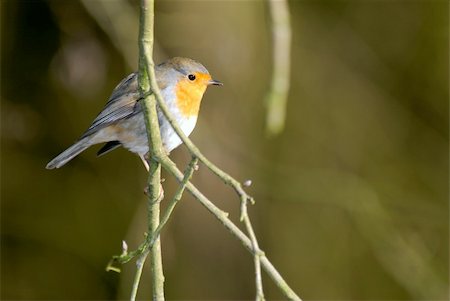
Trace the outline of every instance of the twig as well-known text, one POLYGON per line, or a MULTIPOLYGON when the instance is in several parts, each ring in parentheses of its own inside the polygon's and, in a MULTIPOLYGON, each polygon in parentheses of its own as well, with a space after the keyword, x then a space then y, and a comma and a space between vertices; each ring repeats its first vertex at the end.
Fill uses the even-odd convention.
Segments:
POLYGON ((130 299, 131 301, 135 301, 137 296, 137 293, 140 282, 141 277, 144 265, 149 252, 147 251, 140 255, 140 257, 136 262, 136 266, 137 268, 135 276, 133 283, 131 295, 130 299))
POLYGON ((167 206, 165 213, 162 218, 160 223, 156 230, 153 232, 152 236, 148 242, 150 248, 159 236, 162 229, 166 224, 174 209, 179 200, 181 200, 183 194, 187 184, 196 168, 198 161, 194 156, 185 171, 184 176, 174 196, 167 206))
MULTIPOLYGON (((261 273, 258 265, 263 267, 266 272, 287 299, 302 301, 290 287, 268 259, 263 251, 259 248, 258 244, 253 244, 256 240, 251 224, 247 230, 253 239, 246 236, 228 217, 228 213, 220 209, 216 206, 194 186, 191 182, 187 181, 187 176, 192 168, 188 167, 184 174, 180 171, 172 160, 164 155, 160 160, 162 167, 175 177, 201 204, 219 220, 232 235, 238 239, 249 252, 253 254, 254 258, 257 287, 257 295, 263 298, 262 289, 261 273)), ((144 243, 140 245, 138 249, 132 252, 113 257, 112 261, 109 265, 109 270, 112 270, 112 263, 116 262, 125 263, 137 256, 143 254, 150 244, 151 239, 147 237, 144 243)), ((244 208, 244 214, 240 213, 244 218, 244 222, 249 218, 244 208)), ((191 161, 192 167, 196 166, 191 161)), ((260 298, 259 300, 264 300, 260 298)))
POLYGON ((269 4, 272 23, 273 67, 271 85, 266 100, 267 107, 266 122, 266 130, 269 135, 274 135, 278 134, 283 130, 285 122, 287 100, 290 80, 290 63, 291 33, 289 11, 288 0, 268 0, 269 4))
MULTIPOLYGON (((163 148, 161 139, 156 106, 156 100, 154 95, 148 95, 150 91, 159 92, 159 88, 156 84, 153 59, 152 60, 154 36, 154 0, 141 0, 139 36, 139 89, 144 98, 140 105, 142 105, 149 143, 149 167, 148 190, 148 218, 149 222, 148 229, 149 236, 153 236, 159 225, 160 213, 160 199, 163 194, 161 183, 161 166, 157 159, 163 154, 163 148)), ((160 237, 158 236, 150 249, 152 281, 153 300, 164 300, 164 279, 162 261, 160 237)), ((136 276, 135 281, 141 279, 136 276)))
POLYGON ((155 94, 159 106, 166 118, 184 143, 192 155, 196 157, 201 161, 225 183, 234 188, 240 199, 241 203, 241 211, 240 220, 243 221, 251 239, 254 250, 254 256, 256 280, 257 300, 264 300, 264 296, 262 286, 262 279, 260 269, 260 257, 258 244, 249 218, 247 212, 247 201, 254 203, 254 199, 246 193, 239 182, 209 161, 183 132, 172 115, 164 101, 162 100, 162 96, 155 94))
POLYGON ((253 250, 255 270, 256 294, 256 300, 261 301, 265 300, 263 290, 262 278, 261 273, 261 268, 260 257, 262 253, 260 249, 252 226, 248 215, 247 208, 247 202, 246 200, 241 203, 241 218, 245 225, 251 241, 253 250))
MULTIPOLYGON (((191 154, 199 159, 203 163, 225 183, 233 188, 239 196, 241 203, 241 213, 240 220, 244 222, 251 238, 251 246, 254 257, 256 278, 257 296, 263 297, 262 284, 260 268, 260 263, 262 259, 261 251, 258 246, 255 235, 248 216, 246 207, 248 200, 254 205, 254 199, 246 193, 239 182, 216 166, 206 158, 187 136, 183 132, 169 110, 160 93, 155 92, 155 96, 158 103, 159 107, 173 128, 185 145, 191 154)), ((164 169, 168 170, 169 165, 178 170, 175 164, 168 164, 170 160, 166 155, 164 158, 160 158, 160 161, 163 165, 164 169)), ((293 293, 291 296, 298 298, 279 274, 278 274, 288 292, 293 293)), ((220 216, 228 216, 218 208, 220 216)), ((188 190, 192 184, 188 183, 187 186, 188 190)), ((201 200, 196 197, 199 201, 201 200)))
MULTIPOLYGON (((114 256, 110 262, 107 267, 107 271, 111 271, 120 272, 120 268, 114 266, 115 263, 124 264, 128 262, 135 257, 143 255, 148 249, 152 247, 156 240, 159 236, 163 228, 166 224, 172 213, 176 205, 181 198, 188 182, 196 168, 198 162, 197 158, 193 157, 186 169, 183 178, 177 191, 172 199, 167 206, 166 210, 164 214, 161 219, 161 222, 151 236, 147 234, 144 241, 135 251, 128 252, 124 247, 122 254, 118 256, 114 256)), ((145 168, 149 171, 148 166, 145 160, 143 160, 145 168)))
POLYGON ((236 180, 228 174, 219 168, 205 157, 200 151, 187 136, 186 136, 169 110, 160 93, 155 93, 155 94, 159 107, 177 134, 183 142, 186 147, 191 154, 196 157, 215 174, 226 184, 232 187, 236 192, 242 201, 247 200, 254 204, 255 200, 251 196, 246 193, 242 187, 241 183, 236 180))
POLYGON ((300 300, 273 266, 259 247, 247 213, 247 202, 255 203, 253 198, 246 193, 239 182, 210 162, 189 139, 180 128, 167 107, 157 85, 152 56, 153 43, 154 7, 154 0, 141 0, 139 47, 140 51, 139 64, 139 89, 144 99, 143 106, 150 149, 148 190, 149 202, 149 233, 144 242, 137 250, 129 253, 125 249, 121 256, 114 257, 113 261, 125 262, 138 255, 142 255, 138 261, 138 266, 133 286, 132 299, 136 297, 138 287, 147 250, 150 250, 154 300, 164 300, 164 277, 162 271, 161 249, 159 235, 162 228, 169 218, 176 204, 186 189, 222 223, 254 256, 256 280, 256 300, 264 300, 261 275, 261 265, 287 298, 291 300, 300 300), (189 181, 197 163, 197 158, 203 163, 225 183, 235 190, 241 201, 241 219, 244 223, 249 234, 249 238, 228 218, 228 214, 217 207, 207 198, 189 181), (178 135, 194 158, 184 174, 183 174, 163 151, 159 129, 156 105, 157 104, 178 135), (159 199, 162 194, 160 179, 161 165, 180 182, 180 186, 164 216, 163 221, 159 225, 159 199), (153 94, 149 95, 151 90, 153 94))
MULTIPOLYGON (((284 295, 284 296, 290 300, 295 300, 302 301, 290 287, 271 263, 261 249, 253 247, 252 242, 228 217, 228 214, 216 206, 205 196, 189 181, 186 185, 186 189, 210 212, 214 215, 231 234, 238 239, 247 250, 254 255, 259 255, 261 265, 277 286, 284 295)), ((165 157, 160 160, 160 162, 164 169, 174 176, 178 181, 182 181, 184 175, 170 158, 165 157)))
MULTIPOLYGON (((163 194, 162 187, 160 183, 161 177, 161 164, 152 158, 150 162, 148 204, 148 222, 149 220, 148 230, 149 236, 153 237, 155 232, 159 225, 160 219, 160 207, 161 197, 163 194)), ((152 277, 153 300, 164 301, 164 280, 162 260, 160 236, 157 236, 154 243, 150 248, 150 261, 152 277)))
MULTIPOLYGON (((253 205, 255 200, 251 196, 246 193, 242 187, 241 183, 236 180, 228 174, 219 168, 205 157, 200 151, 193 143, 184 133, 173 116, 173 115, 169 110, 163 98, 161 93, 158 88, 158 91, 153 91, 157 101, 159 107, 170 124, 174 130, 183 142, 186 147, 191 154, 196 157, 204 164, 214 173, 226 184, 230 186, 234 189, 241 199, 245 199, 249 200, 253 205)), ((150 78, 152 86, 157 86, 156 80, 155 76, 150 78)))

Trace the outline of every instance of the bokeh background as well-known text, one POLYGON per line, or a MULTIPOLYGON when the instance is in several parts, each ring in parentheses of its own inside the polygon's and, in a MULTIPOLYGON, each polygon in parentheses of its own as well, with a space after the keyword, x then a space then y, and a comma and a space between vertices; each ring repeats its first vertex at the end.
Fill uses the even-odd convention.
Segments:
MULTIPOLYGON (((252 179, 253 184, 248 190, 258 201, 250 210, 261 246, 294 290, 305 300, 448 300, 449 235, 448 170, 449 1, 290 1, 292 33, 292 74, 285 131, 270 139, 264 130, 265 110, 264 102, 271 76, 271 28, 267 2, 249 1, 157 1, 155 61, 160 62, 171 56, 187 56, 201 61, 224 86, 207 90, 193 140, 211 160, 240 180, 252 179)), ((128 299, 135 265, 127 264, 120 275, 104 269, 112 255, 120 253, 122 238, 133 248, 142 240, 146 222, 144 187, 147 177, 138 158, 122 149, 97 159, 93 147, 59 170, 44 170, 47 162, 79 137, 103 106, 116 84, 137 67, 138 2, 134 0, 31 1, 1 0, 1 299, 97 300, 128 299)), ((198 202, 187 195, 178 206, 162 236, 167 299, 252 299, 254 295, 253 258, 198 202)), ((203 167, 192 180, 238 223, 238 201, 233 193, 203 167)), ((263 275, 268 300, 283 298, 275 286, 263 275)), ((182 169, 190 157, 182 146, 171 154, 182 169)), ((145 274, 139 297, 149 297, 149 277, 145 274)), ((177 183, 166 175, 166 197, 173 193, 177 183)))

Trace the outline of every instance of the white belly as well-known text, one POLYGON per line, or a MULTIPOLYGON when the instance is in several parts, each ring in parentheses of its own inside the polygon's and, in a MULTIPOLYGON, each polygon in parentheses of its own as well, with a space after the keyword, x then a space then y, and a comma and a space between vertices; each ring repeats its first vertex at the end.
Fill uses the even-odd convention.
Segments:
MULTIPOLYGON (((141 155, 148 153, 148 142, 143 113, 142 112, 125 121, 121 122, 120 127, 123 129, 117 138, 123 146, 132 152, 141 155)), ((162 113, 158 112, 159 118, 159 123, 162 142, 164 149, 168 152, 170 152, 181 144, 183 144, 181 140, 165 117, 162 116, 162 113)), ((185 135, 189 136, 192 132, 197 122, 197 117, 193 117, 180 119, 178 123, 185 135)))
MULTIPOLYGON (((164 148, 169 152, 179 146, 183 142, 176 133, 168 121, 164 117, 161 123, 160 119, 160 129, 162 141, 164 148)), ((183 131, 186 136, 189 136, 192 132, 195 126, 197 121, 197 117, 191 117, 189 118, 184 118, 180 120, 179 125, 183 131)))

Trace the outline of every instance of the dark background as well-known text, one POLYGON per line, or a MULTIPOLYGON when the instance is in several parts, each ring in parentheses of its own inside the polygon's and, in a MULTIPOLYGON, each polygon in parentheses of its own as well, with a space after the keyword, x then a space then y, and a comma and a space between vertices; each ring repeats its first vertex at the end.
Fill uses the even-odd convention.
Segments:
MULTIPOLYGON (((285 131, 272 139, 264 133, 265 100, 271 73, 270 15, 265 1, 243 1, 157 1, 155 61, 160 62, 172 56, 186 56, 201 61, 215 77, 226 84, 221 88, 210 88, 205 95, 197 128, 191 138, 211 160, 240 180, 253 179, 253 185, 248 190, 258 201, 250 210, 261 247, 297 293, 304 299, 327 300, 441 300, 448 299, 449 229, 448 183, 448 62, 448 1, 290 1, 293 37, 291 86, 285 131)), ((115 85, 137 66, 137 1, 118 0, 94 1, 1 1, 1 299, 74 299, 85 300, 128 299, 135 263, 126 264, 121 275, 104 270, 111 256, 120 252, 122 238, 134 249, 143 238, 146 221, 144 188, 147 177, 138 158, 122 149, 97 159, 93 147, 59 170, 44 170, 47 162, 79 137, 103 106, 115 85)), ((179 204, 162 236, 167 299, 252 299, 254 295, 253 263, 250 254, 196 201, 187 195, 179 204)), ((234 194, 202 166, 192 180, 237 223, 239 204, 234 194)), ((266 297, 271 300, 283 297, 264 273, 266 297)), ((182 169, 190 157, 182 146, 171 154, 182 169)), ((139 297, 150 296, 148 275, 144 275, 139 297)), ((174 180, 165 175, 166 199, 176 188, 174 180)))

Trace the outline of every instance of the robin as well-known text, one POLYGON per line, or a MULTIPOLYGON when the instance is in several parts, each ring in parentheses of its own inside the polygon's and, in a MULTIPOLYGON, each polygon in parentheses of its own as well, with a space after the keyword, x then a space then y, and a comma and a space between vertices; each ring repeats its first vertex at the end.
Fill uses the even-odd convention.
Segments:
MULTIPOLYGON (((144 157, 149 151, 147 134, 141 102, 143 98, 138 89, 138 72, 131 74, 119 83, 113 91, 105 107, 77 142, 61 153, 47 164, 46 169, 59 168, 89 147, 95 144, 106 143, 96 154, 100 156, 121 146, 138 155, 145 162, 144 157)), ((156 80, 163 97, 168 107, 183 131, 185 135, 189 136, 193 130, 196 124, 202 97, 208 85, 223 85, 218 81, 212 79, 207 69, 200 63, 188 58, 175 57, 155 67, 156 80)), ((169 152, 179 146, 182 142, 159 108, 157 108, 162 143, 165 150, 169 152)))

